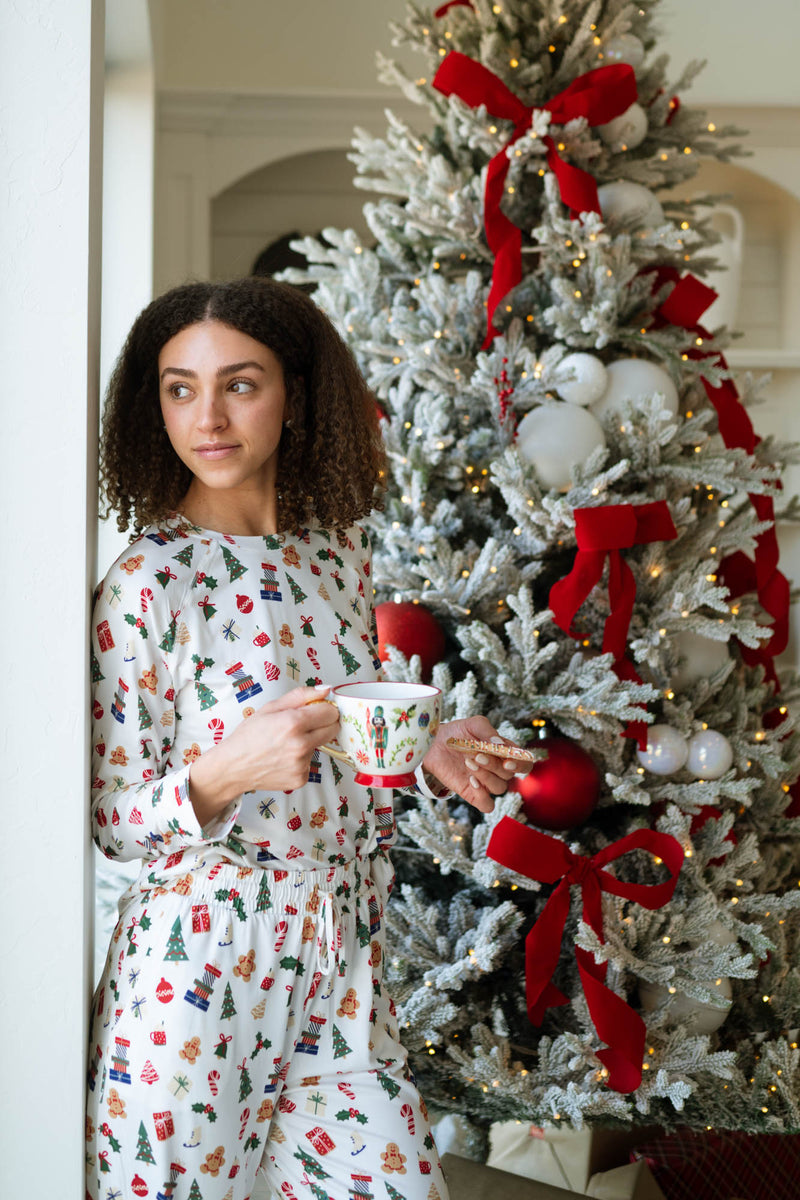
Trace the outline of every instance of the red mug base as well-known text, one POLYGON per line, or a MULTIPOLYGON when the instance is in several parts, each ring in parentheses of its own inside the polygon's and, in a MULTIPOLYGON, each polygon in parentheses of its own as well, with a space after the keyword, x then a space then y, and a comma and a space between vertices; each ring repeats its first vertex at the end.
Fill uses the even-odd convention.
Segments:
POLYGON ((371 787, 388 788, 413 786, 416 782, 416 775, 412 773, 388 774, 371 774, 359 771, 355 775, 355 782, 363 786, 371 787))

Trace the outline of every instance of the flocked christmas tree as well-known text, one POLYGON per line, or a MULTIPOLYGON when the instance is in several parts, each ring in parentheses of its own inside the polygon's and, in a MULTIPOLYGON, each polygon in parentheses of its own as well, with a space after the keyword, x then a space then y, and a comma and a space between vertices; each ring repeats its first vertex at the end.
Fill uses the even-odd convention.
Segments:
MULTIPOLYGON (((416 129, 389 113, 386 136, 355 135, 356 183, 383 196, 363 208, 375 244, 333 228, 296 244, 306 255, 316 297, 352 347, 379 400, 391 466, 385 510, 372 521, 379 628, 395 600, 413 601, 436 618, 447 640, 432 673, 449 718, 484 711, 505 735, 550 754, 487 818, 457 799, 404 803, 395 858, 400 883, 389 911, 388 977, 423 1095, 438 1108, 467 1113, 478 1125, 503 1116, 543 1122, 638 1121, 757 1130, 800 1129, 797 839, 791 792, 800 770, 800 741, 789 710, 799 697, 796 674, 773 665, 786 643, 789 587, 778 568, 774 517, 795 517, 795 503, 779 499, 780 470, 794 452, 755 435, 745 408, 758 390, 750 377, 734 381, 722 357, 729 335, 701 325, 712 295, 701 278, 714 263, 713 197, 683 201, 670 190, 693 176, 700 155, 729 160, 740 131, 716 128, 682 99, 699 65, 671 80, 652 25, 655 0, 457 0, 433 12, 412 6, 394 36, 423 56, 417 79, 381 58, 381 76, 421 107, 416 129)), ((421 674, 426 645, 404 609, 406 639, 386 665, 397 679, 421 674)))

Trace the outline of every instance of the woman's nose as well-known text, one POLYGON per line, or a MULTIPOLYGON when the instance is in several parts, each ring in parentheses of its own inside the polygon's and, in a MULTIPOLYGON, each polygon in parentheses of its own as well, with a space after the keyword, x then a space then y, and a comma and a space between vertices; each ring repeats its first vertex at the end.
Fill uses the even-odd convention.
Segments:
POLYGON ((205 430, 211 430, 223 428, 227 425, 227 418, 224 401, 213 389, 201 396, 201 404, 199 416, 199 427, 205 430))

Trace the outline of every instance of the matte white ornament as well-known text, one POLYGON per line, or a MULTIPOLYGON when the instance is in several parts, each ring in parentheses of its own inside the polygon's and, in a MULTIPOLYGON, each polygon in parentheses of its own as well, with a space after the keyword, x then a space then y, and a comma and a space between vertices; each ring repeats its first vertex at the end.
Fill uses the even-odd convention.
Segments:
POLYGON ((679 633, 674 637, 674 646, 681 661, 672 678, 672 689, 682 690, 690 686, 702 678, 709 678, 727 664, 730 658, 727 643, 713 640, 697 633, 688 631, 679 633))
POLYGON ((613 224, 623 220, 633 228, 655 228, 664 224, 665 219, 662 207, 656 196, 642 185, 626 180, 620 180, 601 185, 598 189, 598 199, 604 223, 613 224))
POLYGON ((687 770, 698 779, 711 780, 720 778, 729 770, 733 762, 733 751, 730 743, 725 736, 715 730, 704 730, 692 736, 688 743, 687 770))
POLYGON ((636 402, 660 394, 663 398, 663 407, 673 415, 677 414, 679 403, 679 394, 669 374, 659 365, 644 359, 621 359, 607 365, 607 387, 602 397, 592 405, 592 413, 601 420, 608 412, 618 412, 624 400, 636 402))
POLYGON ((640 764, 653 774, 665 776, 678 772, 686 763, 688 751, 686 739, 673 727, 663 724, 650 726, 647 731, 647 747, 645 751, 637 750, 637 754, 640 764))
POLYGON ((595 449, 605 445, 605 436, 597 419, 586 409, 572 404, 560 403, 548 403, 533 409, 520 421, 517 432, 517 446, 522 457, 533 465, 543 485, 548 488, 566 489, 570 485, 573 467, 584 462, 595 449))
POLYGON ((604 64, 619 63, 627 63, 636 71, 642 66, 645 56, 645 47, 639 38, 632 34, 626 33, 610 39, 603 47, 603 54, 604 64))
POLYGON ((622 113, 608 122, 597 126, 597 131, 603 142, 613 151, 620 151, 634 148, 643 142, 648 132, 648 121, 646 112, 638 103, 634 102, 622 113))
POLYGON ((667 988, 644 981, 640 982, 638 990, 642 1008, 647 1012, 652 1012, 666 1000, 670 1017, 677 1023, 683 1023, 692 1034, 710 1034, 720 1027, 726 1019, 730 1010, 732 998, 732 989, 730 981, 727 977, 721 977, 715 981, 711 981, 711 988, 719 997, 727 1002, 726 1007, 720 1008, 698 1001, 679 992, 670 994, 667 988))
POLYGON ((607 382, 606 368, 604 363, 595 356, 587 353, 577 352, 566 356, 560 362, 556 371, 556 386, 560 396, 571 404, 588 405, 598 400, 604 393, 607 382))
POLYGON ((724 925, 720 922, 715 920, 709 923, 702 940, 693 942, 692 945, 700 945, 704 942, 710 941, 714 945, 719 947, 732 944, 738 941, 736 935, 724 925))

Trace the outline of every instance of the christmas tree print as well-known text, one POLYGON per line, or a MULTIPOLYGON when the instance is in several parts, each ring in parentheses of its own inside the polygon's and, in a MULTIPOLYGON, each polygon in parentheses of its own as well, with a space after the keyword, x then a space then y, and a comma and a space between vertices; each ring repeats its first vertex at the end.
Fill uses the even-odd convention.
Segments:
POLYGON ((223 557, 229 576, 230 583, 240 578, 247 572, 247 567, 243 565, 227 547, 223 546, 222 551, 223 557))
POLYGON ((295 604, 300 604, 307 598, 307 594, 303 591, 295 580, 287 573, 286 577, 288 582, 295 604))
POLYGON ((338 1026, 334 1023, 332 1027, 332 1034, 334 1050, 334 1058, 338 1059, 345 1057, 351 1053, 351 1049, 338 1026))
POLYGON ((329 1173, 325 1171, 319 1162, 308 1154, 301 1148, 295 1152, 294 1157, 299 1160, 309 1175, 311 1175, 318 1179, 324 1179, 330 1177, 329 1173))
POLYGON ((141 696, 138 696, 138 706, 139 730, 142 731, 151 727, 153 723, 152 718, 145 705, 141 696))
POLYGON ((377 1076, 379 1083, 393 1100, 400 1092, 400 1088, 396 1081, 389 1075, 382 1071, 378 1071, 377 1076))
POLYGON ((231 1020, 236 1014, 236 1010, 233 998, 230 982, 226 983, 222 1006, 221 1019, 231 1020))
POLYGON ((388 1181, 384 1181, 387 1192, 390 1200, 406 1200, 406 1197, 389 1183, 388 1181))
POLYGON ((101 671, 99 662, 92 646, 90 658, 91 666, 91 679, 93 683, 101 682, 105 677, 101 671))
POLYGON ((217 704, 217 700, 210 688, 202 682, 200 676, 205 669, 214 665, 214 660, 209 658, 200 658, 197 654, 192 654, 192 660, 195 664, 195 670, 194 675, 195 687, 200 703, 201 710, 204 711, 217 704))
POLYGON ((360 663, 337 636, 331 643, 336 646, 345 669, 347 677, 348 676, 358 671, 360 667, 360 663))
POLYGON ((139 1161, 155 1164, 155 1160, 144 1122, 140 1121, 138 1136, 136 1159, 139 1161))
POLYGON ((159 648, 170 654, 174 649, 177 632, 177 623, 179 612, 172 613, 170 622, 162 640, 159 644, 159 648))
POLYGON ((188 1200, 203 1200, 202 1193, 196 1180, 193 1178, 189 1193, 188 1194, 188 1200))
POLYGON ((246 1063, 245 1059, 242 1064, 237 1068, 240 1072, 239 1103, 243 1102, 252 1092, 252 1085, 249 1072, 246 1063))
POLYGON ((192 562, 194 547, 195 546, 191 543, 185 547, 173 556, 174 560, 188 567, 192 562))
POLYGON ((272 907, 271 890, 269 885, 267 872, 263 871, 256 902, 256 912, 262 912, 267 911, 272 907))
POLYGON ((185 948, 180 917, 177 917, 172 926, 164 961, 188 961, 188 957, 185 948))

